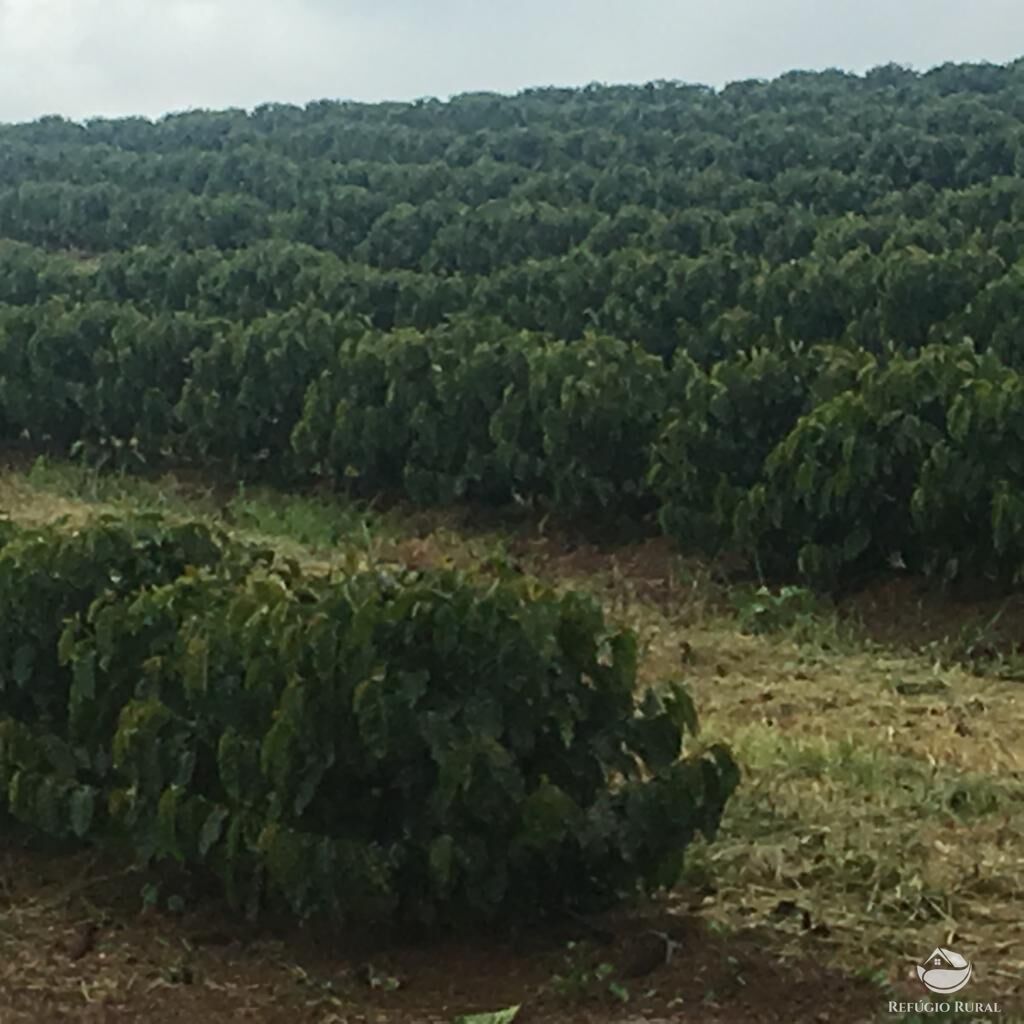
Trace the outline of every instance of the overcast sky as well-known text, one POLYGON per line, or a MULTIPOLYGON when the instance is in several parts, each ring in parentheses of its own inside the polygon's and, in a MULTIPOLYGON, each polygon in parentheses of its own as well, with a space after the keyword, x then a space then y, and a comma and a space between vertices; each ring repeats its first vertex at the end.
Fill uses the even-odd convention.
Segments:
POLYGON ((674 79, 720 86, 735 79, 771 77, 792 69, 842 68, 857 71, 892 61, 923 69, 948 60, 1005 62, 1024 54, 1024 2, 1015 0, 494 0, 0 0, 0 121, 26 120, 51 112, 75 118, 136 113, 150 116, 188 108, 250 107, 266 101, 303 103, 317 98, 408 99, 477 90, 514 91, 529 86, 674 79))

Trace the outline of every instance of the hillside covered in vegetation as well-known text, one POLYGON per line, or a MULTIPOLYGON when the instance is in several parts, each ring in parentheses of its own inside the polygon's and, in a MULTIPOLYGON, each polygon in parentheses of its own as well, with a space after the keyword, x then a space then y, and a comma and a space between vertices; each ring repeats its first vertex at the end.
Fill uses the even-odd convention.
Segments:
POLYGON ((665 531, 685 549, 739 551, 765 570, 832 583, 898 559, 914 570, 1018 577, 1024 569, 1024 349, 1016 342, 1024 290, 1024 60, 1008 66, 948 65, 921 75, 892 65, 858 76, 832 71, 712 88, 666 83, 367 105, 327 102, 77 124, 55 117, 0 130, 0 436, 105 458, 221 462, 277 482, 334 481, 357 494, 402 493, 418 502, 527 502, 591 524, 633 522, 665 531))
POLYGON ((1024 298, 1024 59, 1015 65, 792 75, 715 90, 672 82, 368 105, 328 102, 128 120, 0 125, 0 1003, 12 1019, 234 1019, 392 1022, 482 1023, 646 1020, 865 1023, 923 996, 917 958, 951 945, 977 966, 969 998, 1001 1000, 1000 1020, 1021 1020, 1024 592, 957 601, 910 573, 859 586, 890 564, 943 579, 1024 580, 1024 348, 1015 340, 1024 298))

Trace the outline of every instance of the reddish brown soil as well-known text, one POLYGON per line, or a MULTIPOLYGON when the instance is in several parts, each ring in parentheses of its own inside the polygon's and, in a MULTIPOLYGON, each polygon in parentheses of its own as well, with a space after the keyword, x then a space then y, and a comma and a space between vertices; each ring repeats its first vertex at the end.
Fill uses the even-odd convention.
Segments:
POLYGON ((207 901, 179 915, 141 912, 142 876, 111 869, 80 854, 29 852, 8 839, 0 841, 0 1020, 5 1024, 70 1021, 153 1023, 250 1020, 279 1024, 310 1021, 324 1024, 428 1024, 453 1021, 458 1015, 522 1004, 518 1022, 581 1022, 780 1024, 800 1021, 863 1024, 884 1008, 884 997, 873 985, 818 965, 812 936, 803 959, 781 963, 772 956, 773 937, 769 929, 725 937, 710 932, 698 917, 662 908, 604 918, 597 924, 613 938, 609 942, 594 938, 586 926, 572 922, 533 933, 480 935, 472 938, 401 941, 365 934, 341 935, 306 929, 254 929, 207 901), (605 983, 583 984, 571 995, 556 991, 555 976, 567 974, 567 942, 585 941, 581 964, 613 963, 619 968, 637 935, 649 927, 668 932, 679 944, 670 963, 638 979, 621 979, 630 996, 625 1005, 611 995, 605 983), (98 926, 94 939, 83 941, 86 921, 98 926))

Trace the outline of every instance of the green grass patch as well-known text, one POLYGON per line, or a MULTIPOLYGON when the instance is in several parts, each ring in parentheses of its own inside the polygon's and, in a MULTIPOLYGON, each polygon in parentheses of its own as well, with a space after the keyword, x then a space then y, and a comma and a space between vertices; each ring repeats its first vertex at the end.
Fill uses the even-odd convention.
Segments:
POLYGON ((305 497, 285 496, 265 489, 249 490, 242 485, 225 507, 225 514, 231 524, 240 529, 274 537, 284 537, 315 550, 331 549, 343 543, 359 542, 369 548, 373 536, 381 527, 380 519, 363 507, 339 501, 305 497))

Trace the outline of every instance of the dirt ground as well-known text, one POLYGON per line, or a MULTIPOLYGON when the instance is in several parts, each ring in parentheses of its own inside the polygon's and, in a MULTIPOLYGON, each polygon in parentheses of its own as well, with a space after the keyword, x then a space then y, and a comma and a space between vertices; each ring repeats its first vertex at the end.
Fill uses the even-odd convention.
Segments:
POLYGON ((420 942, 263 927, 254 931, 214 906, 175 914, 143 909, 141 876, 116 870, 84 853, 48 853, 27 849, 9 836, 0 846, 0 1020, 5 1024, 35 1021, 152 1022, 251 1020, 327 1024, 429 1024, 453 1021, 460 1015, 522 1005, 517 1021, 763 1024, 797 1021, 863 1024, 885 1005, 876 985, 817 964, 811 936, 804 956, 781 963, 772 958, 772 935, 761 928, 727 937, 710 928, 684 905, 659 905, 640 912, 544 928, 536 933, 420 942), (639 977, 627 977, 650 928, 668 934, 676 945, 669 963, 639 977), (612 981, 621 983, 625 1002, 608 989, 612 981), (614 967, 605 979, 597 980, 601 962, 614 967))

